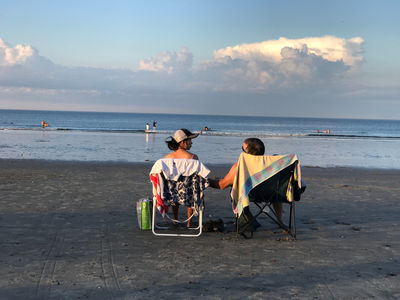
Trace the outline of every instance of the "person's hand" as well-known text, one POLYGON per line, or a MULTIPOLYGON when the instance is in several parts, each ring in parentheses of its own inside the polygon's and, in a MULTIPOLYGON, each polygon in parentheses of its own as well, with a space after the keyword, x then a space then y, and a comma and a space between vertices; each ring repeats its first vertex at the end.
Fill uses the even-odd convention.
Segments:
POLYGON ((209 185, 214 188, 218 188, 219 185, 218 184, 219 180, 218 179, 208 178, 209 185))

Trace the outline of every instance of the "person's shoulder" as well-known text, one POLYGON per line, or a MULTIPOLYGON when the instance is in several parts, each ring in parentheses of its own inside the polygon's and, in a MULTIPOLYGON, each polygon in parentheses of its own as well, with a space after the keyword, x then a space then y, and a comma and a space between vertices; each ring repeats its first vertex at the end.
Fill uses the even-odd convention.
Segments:
POLYGON ((182 158, 189 159, 193 159, 198 160, 198 156, 197 155, 186 150, 185 150, 184 154, 182 158))

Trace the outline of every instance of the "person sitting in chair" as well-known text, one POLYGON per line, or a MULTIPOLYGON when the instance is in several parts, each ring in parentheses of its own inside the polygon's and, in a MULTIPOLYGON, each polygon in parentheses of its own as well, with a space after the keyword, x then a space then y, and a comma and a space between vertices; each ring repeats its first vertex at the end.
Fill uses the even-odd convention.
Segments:
MULTIPOLYGON (((165 158, 182 159, 193 159, 198 160, 198 156, 188 151, 191 149, 192 143, 192 139, 197 137, 200 134, 195 134, 184 128, 178 130, 174 133, 174 137, 170 136, 166 141, 168 148, 173 151, 165 156, 165 158)), ((172 205, 173 214, 175 219, 177 220, 179 211, 179 205, 172 205)), ((187 227, 189 228, 191 224, 190 219, 193 212, 192 207, 187 207, 188 220, 187 227)))
MULTIPOLYGON (((265 151, 265 147, 263 142, 257 138, 247 138, 243 143, 242 148, 243 152, 253 155, 264 155, 265 151)), ((222 190, 233 185, 234 179, 236 174, 238 162, 236 162, 231 168, 230 170, 223 179, 217 180, 209 179, 209 183, 211 187, 222 190)), ((282 216, 282 203, 273 203, 274 210, 275 210, 278 221, 283 225, 282 216)))

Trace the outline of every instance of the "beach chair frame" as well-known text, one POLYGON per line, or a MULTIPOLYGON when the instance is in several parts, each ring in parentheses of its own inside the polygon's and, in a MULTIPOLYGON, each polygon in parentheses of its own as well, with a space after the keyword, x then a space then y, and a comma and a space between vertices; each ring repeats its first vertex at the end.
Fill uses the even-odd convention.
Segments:
MULTIPOLYGON (((205 206, 204 203, 204 199, 201 199, 200 203, 194 203, 193 212, 192 216, 190 218, 183 221, 172 219, 167 213, 164 217, 168 219, 179 224, 186 223, 189 219, 196 218, 198 219, 198 226, 194 228, 184 228, 184 229, 194 233, 164 233, 168 230, 173 230, 168 226, 163 226, 157 225, 157 219, 156 215, 158 215, 157 210, 158 212, 157 205, 157 201, 153 198, 152 222, 152 231, 154 235, 159 236, 168 236, 191 237, 197 237, 201 235, 203 226, 202 222, 203 218, 203 211, 205 206)), ((161 172, 160 177, 163 181, 168 181, 161 172)), ((194 174, 190 176, 188 177, 194 176, 194 174)))
MULTIPOLYGON (((152 222, 152 231, 154 235, 159 236, 169 236, 190 237, 197 237, 201 235, 202 233, 202 228, 203 226, 202 221, 204 206, 204 199, 201 204, 202 205, 199 205, 197 209, 198 217, 198 226, 194 228, 190 228, 186 230, 193 231, 193 234, 187 233, 165 233, 160 232, 160 231, 171 230, 170 227, 157 225, 156 220, 156 215, 159 213, 156 213, 157 209, 155 200, 154 202, 153 200, 152 222)), ((188 221, 188 220, 183 221, 175 220, 174 220, 167 215, 167 217, 173 221, 179 221, 180 223, 184 223, 188 221)), ((193 212, 192 218, 195 217, 193 212)))
POLYGON ((250 237, 251 239, 253 236, 252 224, 260 215, 264 215, 270 219, 289 234, 292 238, 296 239, 295 208, 295 201, 300 201, 300 195, 298 194, 292 202, 287 201, 286 196, 286 191, 289 184, 293 184, 293 189, 298 182, 291 182, 290 179, 292 177, 298 162, 289 166, 253 188, 249 195, 250 204, 254 204, 259 209, 245 225, 240 226, 238 216, 236 216, 236 231, 238 236, 240 235, 248 239, 249 237, 246 233, 246 230, 250 229, 250 237), (288 204, 290 208, 288 226, 280 223, 277 218, 277 215, 273 207, 273 203, 277 203, 288 204))

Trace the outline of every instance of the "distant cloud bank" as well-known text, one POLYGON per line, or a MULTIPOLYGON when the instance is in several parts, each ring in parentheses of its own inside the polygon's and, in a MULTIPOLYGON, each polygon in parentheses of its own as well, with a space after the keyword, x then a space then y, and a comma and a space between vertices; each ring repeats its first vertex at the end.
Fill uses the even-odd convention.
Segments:
POLYGON ((0 37, 0 105, 4 108, 63 109, 67 106, 71 109, 99 110, 207 113, 212 106, 214 113, 262 113, 269 114, 280 109, 280 105, 294 106, 292 110, 323 106, 320 102, 332 103, 341 97, 345 99, 349 95, 366 95, 366 90, 355 84, 360 68, 364 62, 363 51, 364 40, 359 36, 348 39, 332 36, 296 38, 294 39, 281 38, 257 43, 235 45, 215 50, 212 59, 193 65, 194 54, 187 48, 182 48, 178 51, 163 51, 156 56, 141 59, 137 70, 73 67, 58 65, 39 55, 39 51, 30 45, 10 45, 0 37), (252 104, 255 108, 243 107, 243 99, 252 104))
POLYGON ((203 62, 193 67, 193 55, 186 47, 177 52, 166 51, 159 53, 157 57, 144 58, 140 61, 138 70, 112 70, 96 68, 81 68, 56 65, 49 60, 40 56, 38 51, 30 45, 22 45, 10 46, 0 38, 0 82, 1 86, 12 85, 24 87, 24 83, 33 89, 36 83, 41 88, 46 88, 46 84, 51 84, 49 88, 92 89, 97 85, 98 89, 111 88, 131 88, 137 85, 150 87, 167 85, 171 88, 184 89, 206 88, 219 91, 228 90, 268 90, 272 87, 277 88, 283 88, 294 87, 299 84, 315 83, 345 76, 348 71, 359 67, 363 61, 363 39, 359 37, 348 39, 339 38, 331 36, 290 39, 283 38, 258 43, 237 45, 215 50, 213 60, 203 62))
POLYGON ((284 38, 256 43, 238 45, 215 50, 213 60, 204 62, 195 67, 192 66, 193 56, 186 47, 177 52, 162 52, 155 58, 147 58, 140 61, 140 70, 158 73, 175 74, 184 72, 187 79, 185 87, 195 87, 208 88, 219 91, 226 90, 267 90, 279 88, 295 87, 300 84, 305 84, 319 82, 344 77, 349 71, 359 68, 363 61, 363 39, 359 37, 348 39, 339 38, 333 36, 313 37, 293 40, 284 38))

